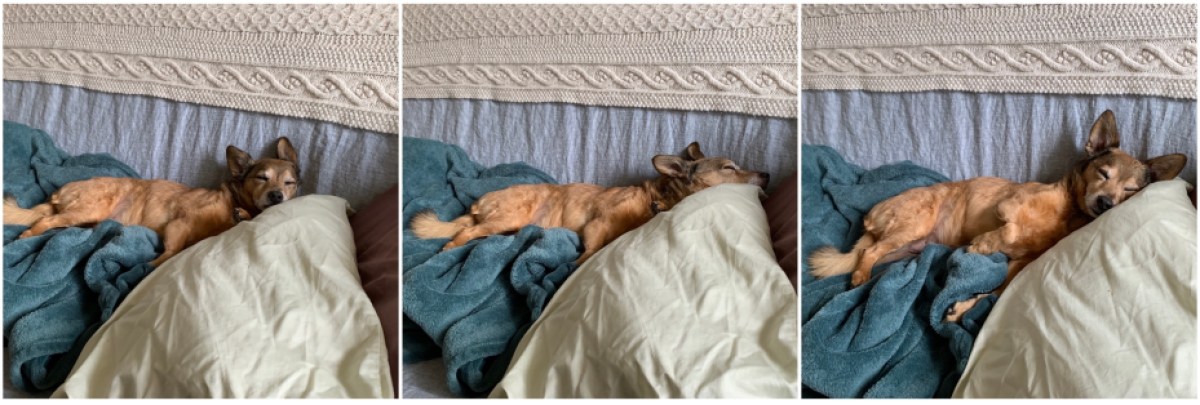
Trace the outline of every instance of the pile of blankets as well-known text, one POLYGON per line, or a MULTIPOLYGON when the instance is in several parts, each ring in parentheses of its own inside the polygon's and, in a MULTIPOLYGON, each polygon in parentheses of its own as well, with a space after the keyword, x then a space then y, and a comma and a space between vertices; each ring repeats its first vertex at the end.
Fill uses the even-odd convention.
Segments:
POLYGON ((549 229, 527 226, 512 235, 493 235, 445 252, 440 251, 448 239, 423 240, 415 237, 410 228, 411 219, 422 211, 433 211, 445 222, 468 212, 470 206, 484 194, 516 184, 555 183, 553 177, 522 163, 504 164, 487 169, 476 163, 459 147, 425 139, 405 138, 403 145, 403 300, 404 326, 403 359, 406 364, 441 356, 446 366, 448 385, 452 393, 461 396, 483 396, 489 393, 502 378, 520 340, 561 285, 577 269, 574 263, 582 249, 576 233, 561 228, 549 229))
MULTIPOLYGON (((51 230, 40 236, 16 239, 27 227, 12 225, 4 226, 4 269, 3 326, 10 362, 7 374, 15 388, 30 392, 43 392, 55 390, 66 378, 87 341, 135 286, 154 269, 147 263, 162 252, 158 236, 147 228, 135 226, 127 227, 113 221, 105 221, 91 228, 75 227, 51 230)), ((47 133, 16 123, 5 121, 3 130, 4 142, 4 193, 26 208, 46 201, 51 194, 67 183, 99 176, 139 178, 134 170, 106 154, 90 154, 71 156, 57 148, 47 133)))
POLYGON ((863 233, 863 218, 875 204, 909 189, 949 180, 937 172, 906 162, 866 170, 845 162, 838 153, 829 147, 804 145, 802 149, 802 349, 802 394, 806 397, 950 397, 965 367, 975 339, 995 300, 994 295, 983 299, 957 323, 943 322, 947 309, 956 302, 997 288, 1007 273, 1007 258, 999 253, 987 256, 966 253, 965 247, 954 249, 930 243, 918 257, 875 265, 871 280, 855 289, 850 287, 849 274, 817 280, 812 276, 806 259, 814 250, 831 245, 846 253, 863 233))

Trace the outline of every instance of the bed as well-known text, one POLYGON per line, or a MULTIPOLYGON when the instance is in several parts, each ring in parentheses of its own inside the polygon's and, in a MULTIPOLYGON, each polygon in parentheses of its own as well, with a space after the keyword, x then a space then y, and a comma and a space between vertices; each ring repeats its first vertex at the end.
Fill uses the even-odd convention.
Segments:
POLYGON ((875 202, 908 188, 980 176, 996 176, 1018 181, 1054 182, 1070 170, 1094 121, 1106 109, 1116 114, 1122 149, 1141 159, 1172 153, 1186 154, 1189 163, 1176 180, 1157 183, 1061 242, 1024 270, 999 300, 987 299, 959 326, 939 322, 953 297, 988 290, 1005 258, 968 257, 940 247, 916 259, 875 269, 875 278, 857 293, 842 279, 816 280, 802 267, 803 396, 812 397, 1196 397, 1195 285, 1196 77, 1195 6, 1188 5, 823 5, 803 7, 801 123, 803 162, 802 258, 821 245, 836 245, 845 251, 861 231, 861 217, 875 202))
POLYGON ((593 5, 409 6, 404 7, 403 129, 404 311, 403 398, 458 397, 529 398, 560 397, 797 397, 796 293, 788 271, 794 276, 796 253, 796 6, 783 5, 747 6, 715 5, 593 5), (746 168, 771 174, 764 200, 756 187, 731 185, 711 188, 612 243, 580 267, 571 263, 578 254, 578 236, 562 230, 527 227, 513 235, 492 237, 440 254, 442 240, 420 241, 407 228, 408 218, 431 209, 444 219, 457 215, 482 194, 511 184, 587 182, 607 186, 629 186, 656 175, 649 159, 658 154, 678 154, 694 140, 708 156, 727 156, 746 168), (695 229, 722 229, 727 232, 690 232, 695 229))
POLYGON ((214 187, 226 177, 224 148, 232 144, 256 156, 271 156, 275 139, 286 135, 298 151, 302 196, 188 249, 155 270, 134 254, 155 250, 158 237, 151 232, 107 222, 96 228, 71 228, 48 236, 48 242, 75 235, 95 242, 95 252, 52 274, 34 275, 37 258, 51 259, 49 251, 21 249, 6 225, 4 397, 351 397, 388 398, 398 396, 398 158, 398 6, 391 5, 15 5, 5 7, 4 44, 5 193, 16 191, 18 182, 44 181, 46 194, 60 185, 47 179, 97 174, 166 179, 198 187, 214 187), (56 307, 43 299, 68 296, 77 308, 56 307), (34 288, 41 285, 60 285, 52 294, 34 288))

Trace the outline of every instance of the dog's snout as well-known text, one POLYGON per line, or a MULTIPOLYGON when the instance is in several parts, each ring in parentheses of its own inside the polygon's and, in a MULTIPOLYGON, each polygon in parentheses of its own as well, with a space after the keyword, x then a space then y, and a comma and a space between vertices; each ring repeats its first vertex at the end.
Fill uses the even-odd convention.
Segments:
POLYGON ((1115 204, 1111 198, 1107 196, 1099 196, 1096 202, 1096 206, 1098 213, 1102 213, 1112 208, 1115 204))
POLYGON ((282 192, 278 191, 270 191, 268 194, 269 201, 273 204, 277 204, 283 201, 284 199, 282 192))

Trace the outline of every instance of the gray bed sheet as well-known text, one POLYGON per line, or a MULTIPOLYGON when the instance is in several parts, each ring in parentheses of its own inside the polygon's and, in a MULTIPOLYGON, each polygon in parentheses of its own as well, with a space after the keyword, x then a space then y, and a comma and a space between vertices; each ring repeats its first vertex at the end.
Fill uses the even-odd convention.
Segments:
POLYGON ((660 154, 679 154, 691 141, 698 141, 706 156, 722 156, 730 158, 746 169, 770 173, 769 191, 781 180, 797 171, 797 124, 795 119, 775 118, 732 113, 593 106, 562 103, 521 103, 468 99, 407 99, 403 101, 402 132, 406 137, 435 139, 462 147, 473 159, 487 166, 522 161, 546 172, 562 183, 584 182, 608 186, 631 185, 658 175, 651 163, 653 156, 660 154))
POLYGON ((801 99, 801 137, 803 143, 830 145, 850 162, 867 168, 907 160, 938 171, 955 180, 981 176, 995 176, 1017 181, 1055 181, 1068 172, 1072 163, 1081 156, 1086 136, 1097 117, 1107 108, 1113 111, 1119 128, 1122 149, 1141 159, 1172 153, 1184 153, 1190 160, 1180 178, 1196 184, 1196 101, 1145 96, 1113 96, 977 93, 939 91, 895 93, 856 91, 803 91, 801 99))
POLYGON ((399 136, 348 127, 333 123, 173 101, 154 97, 108 93, 61 85, 5 80, 4 85, 4 118, 46 131, 69 154, 108 153, 135 169, 145 178, 166 179, 197 187, 215 187, 229 176, 224 154, 227 145, 237 146, 255 157, 274 156, 273 145, 278 136, 287 136, 298 152, 303 194, 329 194, 344 198, 356 209, 363 206, 379 193, 398 183, 399 136))

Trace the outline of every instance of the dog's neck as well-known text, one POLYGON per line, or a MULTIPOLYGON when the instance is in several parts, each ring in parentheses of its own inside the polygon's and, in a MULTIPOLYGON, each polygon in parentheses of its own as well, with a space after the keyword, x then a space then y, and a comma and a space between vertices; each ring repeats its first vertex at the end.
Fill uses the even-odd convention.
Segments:
POLYGON ((1086 194, 1086 186, 1079 175, 1079 171, 1077 167, 1073 167, 1065 176, 1053 185, 1057 188, 1065 195, 1065 199, 1070 205, 1070 211, 1072 214, 1068 221, 1068 228, 1073 231, 1085 225, 1093 219, 1091 216, 1084 212, 1081 203, 1080 196, 1086 194))
POLYGON ((664 176, 660 176, 654 179, 644 181, 639 188, 643 190, 649 199, 649 208, 652 214, 654 214, 671 209, 684 198, 693 193, 685 179, 664 176))
POLYGON ((246 199, 243 193, 239 192, 238 182, 231 180, 226 180, 218 190, 223 194, 225 199, 230 202, 231 207, 231 211, 237 208, 242 208, 253 216, 257 216, 260 212, 253 202, 246 199))

